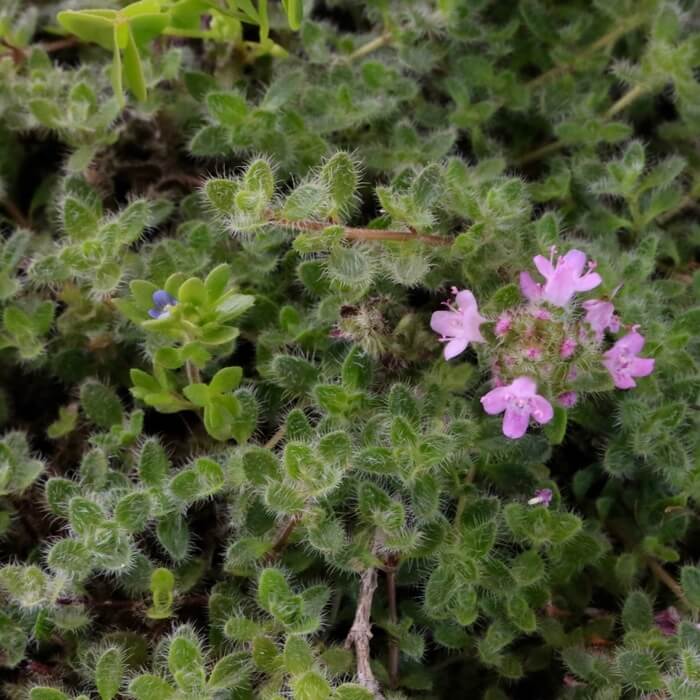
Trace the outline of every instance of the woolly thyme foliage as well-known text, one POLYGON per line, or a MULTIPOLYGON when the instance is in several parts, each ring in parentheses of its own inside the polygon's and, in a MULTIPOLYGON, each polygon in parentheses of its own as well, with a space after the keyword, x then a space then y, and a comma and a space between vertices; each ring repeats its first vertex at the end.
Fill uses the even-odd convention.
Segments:
POLYGON ((66 2, 4 2, 0 20, 0 695, 16 700, 196 698, 328 700, 470 697, 599 700, 700 696, 700 582, 695 511, 700 494, 698 443, 699 230, 693 218, 697 197, 698 34, 689 5, 663 0, 548 3, 447 0, 283 1, 205 0, 66 2), (457 297, 430 321, 455 283, 457 297))

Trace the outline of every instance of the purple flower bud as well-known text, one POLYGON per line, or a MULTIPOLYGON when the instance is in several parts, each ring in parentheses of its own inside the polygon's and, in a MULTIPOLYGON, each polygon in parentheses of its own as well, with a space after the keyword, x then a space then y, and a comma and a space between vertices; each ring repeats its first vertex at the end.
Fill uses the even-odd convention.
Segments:
POLYGON ((540 505, 549 506, 553 496, 552 490, 548 488, 537 490, 535 493, 534 497, 528 500, 528 505, 540 505))
POLYGON ((541 359, 542 355, 542 352, 540 348, 535 346, 531 346, 526 349, 525 354, 526 358, 530 360, 534 360, 535 361, 541 359))
POLYGON ((503 312, 499 317, 495 325, 494 331, 497 336, 501 337, 507 334, 511 327, 511 318, 509 314, 503 312))
POLYGON ((572 338, 566 338, 562 343, 560 350, 560 357, 563 359, 568 359, 573 355, 576 348, 577 344, 576 340, 572 338))
POLYGON ((177 301, 174 297, 164 290, 157 290, 152 296, 154 307, 148 311, 149 316, 154 319, 160 319, 167 318, 170 314, 170 308, 177 305, 177 301))
POLYGON ((576 403, 578 398, 577 392, 573 391, 561 393, 557 398, 557 402, 564 408, 569 408, 573 407, 576 403))
POLYGON ((654 620, 657 626, 662 633, 667 636, 672 636, 676 634, 681 620, 679 613, 675 607, 671 606, 660 612, 654 616, 654 620))

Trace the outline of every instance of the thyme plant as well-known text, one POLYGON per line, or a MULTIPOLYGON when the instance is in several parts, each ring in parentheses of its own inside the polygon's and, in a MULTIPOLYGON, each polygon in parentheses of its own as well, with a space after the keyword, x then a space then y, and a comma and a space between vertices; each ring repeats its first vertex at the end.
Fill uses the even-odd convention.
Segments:
POLYGON ((700 106, 698 8, 694 0, 518 0, 138 0, 5 1, 0 8, 0 695, 11 700, 386 700, 447 698, 605 700, 700 699, 699 399, 700 106))

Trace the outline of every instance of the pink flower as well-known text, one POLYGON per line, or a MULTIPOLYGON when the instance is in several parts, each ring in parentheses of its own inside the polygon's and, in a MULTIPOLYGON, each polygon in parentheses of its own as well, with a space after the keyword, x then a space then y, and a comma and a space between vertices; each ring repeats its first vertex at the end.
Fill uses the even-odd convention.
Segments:
POLYGON ((444 302, 449 311, 437 311, 432 314, 431 321, 431 328, 441 336, 439 340, 447 343, 444 349, 444 356, 447 361, 464 352, 470 342, 484 342, 479 326, 487 320, 479 314, 476 300, 471 291, 467 290, 458 291, 454 286, 451 292, 455 295, 456 307, 449 302, 444 302))
POLYGON ((494 328, 494 331, 497 336, 501 337, 507 334, 511 327, 511 317, 506 313, 504 313, 499 316, 494 328))
POLYGON ((542 308, 538 308, 533 311, 532 315, 536 318, 542 320, 551 320, 552 316, 550 312, 542 308))
POLYGON ((584 274, 584 269, 586 265, 586 255, 581 251, 574 249, 559 257, 555 264, 553 260, 555 250, 552 247, 552 255, 549 260, 540 255, 533 257, 535 265, 540 273, 546 280, 544 284, 536 283, 528 272, 520 273, 520 282, 521 290, 528 300, 535 301, 542 299, 556 306, 563 307, 568 303, 573 295, 577 292, 589 291, 599 285, 602 281, 600 275, 592 271, 594 263, 589 263, 589 271, 584 274))
POLYGON ((628 389, 637 386, 633 378, 648 376, 654 369, 655 360, 650 358, 640 358, 636 356, 642 350, 645 340, 633 327, 632 331, 617 341, 611 349, 603 354, 603 363, 610 373, 617 388, 628 389))
POLYGON ((557 401, 561 406, 565 408, 569 408, 573 407, 576 403, 578 398, 577 392, 569 391, 561 394, 557 397, 557 401))
POLYGON ((528 505, 540 505, 549 506, 553 496, 552 490, 548 488, 537 490, 535 493, 534 497, 528 500, 528 505))
POLYGON ((675 607, 671 606, 655 615, 654 620, 657 626, 662 633, 667 636, 672 636, 676 634, 681 620, 679 613, 675 607))
POLYGON ((596 300, 587 300, 582 305, 586 312, 585 320, 592 328, 598 341, 602 341, 606 328, 613 332, 618 332, 620 327, 620 319, 614 312, 614 306, 610 301, 596 300))
POLYGON ((542 353, 541 349, 535 346, 530 346, 532 347, 527 348, 525 352, 526 357, 530 360, 538 360, 542 358, 542 353))
POLYGON ((560 357, 563 359, 568 359, 573 355, 577 345, 577 343, 574 339, 570 338, 566 338, 562 343, 560 350, 560 357))
POLYGON ((502 429, 505 436, 512 439, 517 439, 525 435, 531 415, 539 424, 545 424, 553 418, 553 410, 551 404, 544 398, 536 393, 537 387, 535 381, 527 377, 518 377, 509 385, 493 389, 481 398, 481 402, 486 413, 493 415, 505 412, 502 429))

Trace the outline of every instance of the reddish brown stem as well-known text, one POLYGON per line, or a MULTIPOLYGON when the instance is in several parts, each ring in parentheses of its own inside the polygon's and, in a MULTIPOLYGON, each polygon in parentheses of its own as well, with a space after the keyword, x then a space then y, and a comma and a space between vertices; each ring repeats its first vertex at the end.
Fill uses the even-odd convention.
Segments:
MULTIPOLYGON (((452 245, 453 239, 447 237, 424 235, 409 231, 388 230, 343 226, 345 238, 349 240, 406 241, 419 241, 430 245, 441 246, 452 245)), ((321 231, 334 224, 314 221, 290 221, 282 219, 275 219, 270 222, 283 227, 305 231, 321 231)))
POLYGON ((27 55, 25 51, 21 48, 13 45, 4 39, 0 38, 0 44, 9 50, 14 64, 18 65, 26 59, 27 55))
POLYGON ((31 223, 25 215, 21 211, 14 202, 8 199, 0 200, 0 204, 7 212, 11 218, 20 228, 31 229, 31 223))
POLYGON ((40 44, 40 48, 49 53, 69 48, 72 48, 80 45, 80 41, 75 37, 68 37, 40 44))
POLYGON ((279 531, 272 549, 266 554, 265 561, 269 562, 277 558, 285 549, 291 536, 301 519, 302 515, 298 513, 289 517, 289 518, 279 531))

